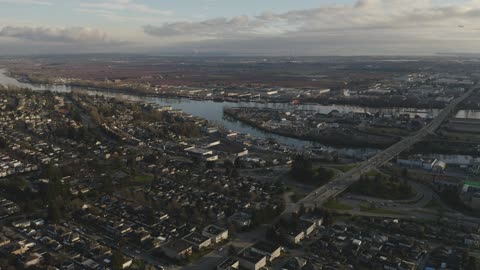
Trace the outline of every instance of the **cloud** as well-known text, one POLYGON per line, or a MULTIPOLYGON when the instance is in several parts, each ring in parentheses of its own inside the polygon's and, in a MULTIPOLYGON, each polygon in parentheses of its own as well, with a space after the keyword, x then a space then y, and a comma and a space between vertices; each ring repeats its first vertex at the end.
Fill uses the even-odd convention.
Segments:
POLYGON ((102 0, 104 1, 86 2, 79 3, 82 10, 89 9, 96 11, 100 11, 107 12, 107 11, 114 12, 112 11, 119 12, 127 12, 131 13, 131 12, 147 14, 151 14, 168 16, 173 14, 173 12, 169 10, 162 10, 154 8, 145 4, 138 3, 133 0, 102 0))
POLYGON ((369 30, 380 29, 411 29, 415 31, 419 28, 439 28, 457 26, 457 24, 471 22, 478 26, 480 25, 480 6, 474 1, 467 3, 444 6, 435 5, 432 0, 360 0, 351 5, 329 6, 304 10, 296 10, 278 14, 266 13, 256 17, 241 16, 232 18, 218 18, 195 22, 186 21, 166 23, 160 26, 144 25, 144 32, 149 35, 162 37, 177 36, 211 37, 222 38, 235 36, 276 35, 284 35, 293 33, 310 32, 320 32, 336 30, 343 31, 357 29, 369 30))
POLYGON ((114 42, 107 39, 107 34, 100 30, 86 27, 72 27, 66 28, 44 27, 28 27, 6 26, 0 30, 0 37, 6 37, 24 40, 52 43, 73 43, 90 44, 107 43, 114 42))
POLYGON ((110 21, 117 22, 142 23, 140 24, 150 23, 153 21, 157 21, 161 18, 153 14, 143 15, 145 14, 134 14, 136 15, 120 13, 116 11, 99 9, 79 8, 74 8, 74 11, 82 13, 91 14, 104 18, 110 21))
POLYGON ((480 1, 476 0, 457 2, 453 3, 439 0, 360 0, 352 4, 327 5, 316 8, 277 13, 267 12, 254 17, 242 16, 230 18, 218 18, 200 21, 185 21, 171 22, 156 26, 152 25, 144 25, 143 30, 147 35, 160 38, 159 40, 178 41, 176 46, 166 45, 168 50, 228 51, 241 54, 309 54, 351 54, 386 53, 390 54, 401 53, 417 53, 434 54, 435 50, 440 51, 455 49, 466 50, 476 50, 480 45, 480 1), (466 42, 460 46, 450 47, 458 41, 466 42), (465 28, 458 28, 462 24, 465 28))
POLYGON ((145 33, 155 36, 173 36, 192 35, 201 36, 207 38, 212 38, 226 36, 233 34, 238 35, 243 33, 248 34, 260 31, 264 23, 259 20, 253 20, 246 16, 240 16, 229 19, 223 18, 210 19, 199 22, 182 22, 168 23, 158 27, 150 25, 143 26, 145 33))
MULTIPOLYGON (((348 4, 324 4, 315 8, 292 10, 285 12, 266 12, 253 16, 244 16, 220 17, 198 20, 171 20, 173 12, 153 7, 153 1, 129 0, 74 0, 73 11, 93 14, 116 23, 110 27, 112 34, 136 41, 125 46, 112 46, 118 44, 127 44, 110 40, 104 32, 95 29, 80 27, 67 28, 53 27, 24 27, 8 26, 0 29, 0 41, 10 43, 12 47, 29 46, 36 49, 41 45, 43 50, 54 52, 76 48, 80 48, 84 51, 117 51, 164 53, 188 53, 192 51, 203 53, 221 52, 226 54, 285 55, 309 55, 396 54, 434 54, 439 51, 475 52, 480 48, 480 0, 361 0, 348 4), (22 42, 22 40, 29 40, 37 42, 22 42)), ((57 3, 61 0, 0 0, 0 2, 19 3, 57 3)), ((31 22, 12 23, 9 19, 3 25, 32 25, 31 22)), ((275 0, 268 0, 274 4, 275 0)))
POLYGON ((18 4, 24 4, 45 5, 52 5, 53 3, 51 2, 39 0, 0 0, 0 3, 18 4))

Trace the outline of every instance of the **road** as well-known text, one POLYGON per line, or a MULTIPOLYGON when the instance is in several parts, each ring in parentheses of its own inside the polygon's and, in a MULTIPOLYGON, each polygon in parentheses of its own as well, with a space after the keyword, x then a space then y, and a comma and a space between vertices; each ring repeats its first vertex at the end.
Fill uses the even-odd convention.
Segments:
POLYGON ((407 137, 371 158, 359 164, 359 166, 339 176, 327 184, 313 191, 295 204, 289 205, 284 212, 286 214, 296 212, 299 208, 301 204, 308 208, 319 206, 329 199, 337 196, 346 190, 351 185, 358 180, 360 176, 387 163, 396 156, 419 142, 427 136, 434 133, 447 118, 455 111, 456 107, 478 89, 478 84, 475 84, 474 86, 461 96, 454 100, 442 110, 438 116, 422 129, 411 136, 407 137))
MULTIPOLYGON (((359 179, 361 175, 385 164, 393 158, 416 143, 420 141, 429 134, 433 134, 455 109, 460 103, 470 96, 473 92, 477 90, 477 84, 460 97, 451 102, 448 106, 444 108, 440 114, 425 127, 412 136, 406 138, 383 151, 368 160, 361 163, 353 169, 339 176, 327 184, 315 190, 295 204, 288 200, 284 213, 271 222, 274 223, 285 214, 296 212, 302 204, 306 207, 320 206, 324 202, 330 198, 334 198, 346 190, 352 184, 359 179)), ((239 235, 230 243, 239 248, 243 248, 252 245, 257 241, 264 238, 265 232, 263 226, 248 235, 239 235)), ((195 264, 184 269, 205 269, 221 262, 221 260, 226 258, 212 252, 207 258, 195 264)))

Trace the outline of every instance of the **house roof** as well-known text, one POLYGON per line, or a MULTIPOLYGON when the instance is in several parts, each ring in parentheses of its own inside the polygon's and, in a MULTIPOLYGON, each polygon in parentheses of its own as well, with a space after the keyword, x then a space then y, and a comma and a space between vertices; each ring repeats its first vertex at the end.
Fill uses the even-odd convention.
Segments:
POLYGON ((184 237, 183 239, 188 242, 193 243, 198 245, 203 243, 209 240, 210 238, 201 234, 194 232, 184 237))
POLYGON ((475 187, 476 187, 480 188, 480 181, 466 181, 465 180, 464 185, 475 187))
POLYGON ((264 259, 266 257, 263 255, 253 251, 251 248, 246 248, 248 249, 245 249, 238 254, 238 257, 247 261, 254 263, 256 263, 264 259))
POLYGON ((192 248, 192 245, 186 241, 181 239, 177 239, 179 240, 174 240, 165 245, 164 248, 169 248, 167 249, 173 250, 179 253, 191 248, 192 248))
POLYGON ((230 267, 238 262, 239 261, 233 258, 230 257, 224 261, 219 265, 218 266, 217 268, 222 269, 229 269, 230 267))
POLYGON ((255 243, 252 247, 258 250, 269 253, 272 253, 281 247, 275 244, 263 241, 261 241, 256 243, 255 243))
POLYGON ((217 235, 222 233, 226 231, 226 229, 221 228, 214 225, 210 225, 205 228, 204 227, 204 232, 209 233, 207 234, 217 235))

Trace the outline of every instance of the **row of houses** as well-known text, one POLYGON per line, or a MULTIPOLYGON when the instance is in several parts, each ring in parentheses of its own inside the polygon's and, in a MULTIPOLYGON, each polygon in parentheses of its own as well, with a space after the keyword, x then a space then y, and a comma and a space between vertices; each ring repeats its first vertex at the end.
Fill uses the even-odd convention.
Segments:
POLYGON ((227 240, 229 236, 228 230, 218 226, 214 225, 209 225, 200 232, 193 232, 187 235, 180 239, 173 239, 161 247, 160 249, 163 254, 168 257, 175 260, 182 260, 186 259, 191 256, 194 251, 200 251, 208 248, 214 245, 218 245, 227 240))
POLYGON ((262 269, 268 265, 270 265, 278 258, 282 255, 283 248, 279 245, 269 242, 263 241, 259 241, 251 246, 246 248, 242 250, 234 257, 230 257, 225 260, 217 266, 217 270, 229 270, 238 269, 257 270, 262 269))
MULTIPOLYGON (((13 265, 24 269, 35 267, 39 269, 51 269, 49 268, 71 270, 77 269, 98 270, 112 268, 112 259, 113 251, 108 247, 100 243, 85 236, 82 228, 70 223, 63 223, 63 225, 49 225, 42 219, 36 219, 34 220, 17 220, 12 223, 12 228, 4 226, 1 230, 0 237, 0 253, 4 255, 11 255, 17 258, 13 265)), ((133 262, 133 258, 122 255, 121 260, 121 268, 125 269, 131 266, 133 262)))

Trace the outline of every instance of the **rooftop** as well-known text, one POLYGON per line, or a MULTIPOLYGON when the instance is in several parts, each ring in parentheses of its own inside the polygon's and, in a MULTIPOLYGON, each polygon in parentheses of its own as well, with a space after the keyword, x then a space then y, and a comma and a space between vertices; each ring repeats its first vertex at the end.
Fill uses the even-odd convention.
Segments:
POLYGON ((217 268, 222 269, 228 269, 233 265, 239 261, 233 258, 229 257, 229 258, 222 262, 217 268))
POLYGON ((218 227, 214 225, 209 225, 211 226, 207 226, 204 230, 204 232, 209 233, 207 234, 217 235, 224 232, 225 230, 226 232, 226 229, 218 227))
POLYGON ((276 245, 275 244, 263 241, 261 241, 256 243, 251 247, 253 248, 262 251, 270 253, 272 253, 280 248, 280 246, 276 245))
POLYGON ((464 185, 475 187, 479 187, 480 189, 480 181, 466 181, 465 180, 464 185))
POLYGON ((192 247, 191 244, 186 241, 181 239, 176 239, 178 240, 174 240, 166 244, 164 247, 175 251, 178 252, 182 252, 192 247))
POLYGON ((209 240, 210 238, 201 234, 194 232, 188 235, 183 238, 184 240, 195 244, 200 244, 204 243, 204 242, 209 240))
POLYGON ((238 255, 238 257, 247 261, 251 262, 256 263, 260 261, 265 258, 265 256, 254 251, 250 248, 249 248, 242 250, 238 255))

